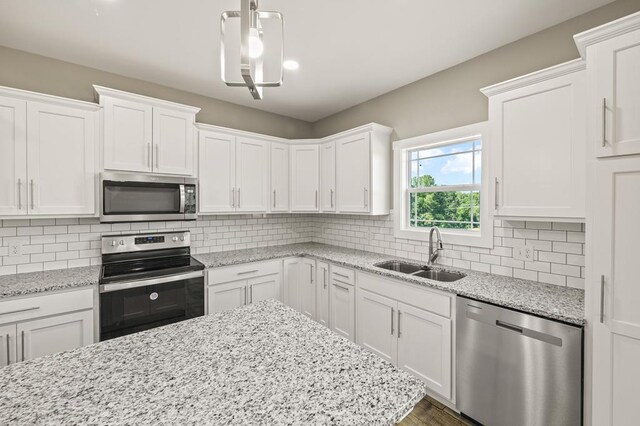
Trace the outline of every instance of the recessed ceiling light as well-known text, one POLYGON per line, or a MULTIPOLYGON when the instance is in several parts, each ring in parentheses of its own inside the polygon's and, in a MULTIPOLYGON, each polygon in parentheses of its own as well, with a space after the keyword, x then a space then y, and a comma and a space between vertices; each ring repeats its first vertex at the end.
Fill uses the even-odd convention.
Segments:
POLYGON ((299 64, 297 61, 293 60, 285 60, 283 63, 283 67, 288 70, 296 70, 299 68, 299 64))

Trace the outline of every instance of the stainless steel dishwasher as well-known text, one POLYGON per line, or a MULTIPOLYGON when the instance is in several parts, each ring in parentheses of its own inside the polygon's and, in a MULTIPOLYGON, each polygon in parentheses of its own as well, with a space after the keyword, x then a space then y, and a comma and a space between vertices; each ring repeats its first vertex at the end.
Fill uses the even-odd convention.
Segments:
POLYGON ((457 408, 466 416, 486 426, 566 426, 582 424, 582 328, 518 312, 458 296, 457 301, 457 369, 456 374, 457 408))

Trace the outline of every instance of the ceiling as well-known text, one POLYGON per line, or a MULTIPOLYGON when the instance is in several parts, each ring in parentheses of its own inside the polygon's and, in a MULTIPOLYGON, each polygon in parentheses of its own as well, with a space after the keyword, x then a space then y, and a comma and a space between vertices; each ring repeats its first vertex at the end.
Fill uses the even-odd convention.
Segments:
POLYGON ((285 71, 284 86, 265 90, 265 99, 255 102, 246 89, 226 87, 220 80, 219 47, 220 15, 223 10, 239 10, 239 0, 0 0, 0 45, 22 50, 172 87, 312 122, 531 34, 611 2, 611 0, 393 0, 260 0, 260 9, 281 11, 285 18, 285 58, 295 58, 300 64, 298 71, 285 71))

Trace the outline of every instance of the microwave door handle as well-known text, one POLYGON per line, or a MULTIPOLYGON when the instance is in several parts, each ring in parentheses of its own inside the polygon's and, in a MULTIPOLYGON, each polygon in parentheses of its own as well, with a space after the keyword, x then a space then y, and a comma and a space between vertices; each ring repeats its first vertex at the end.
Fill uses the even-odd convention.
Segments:
POLYGON ((185 186, 186 185, 182 184, 180 186, 180 202, 179 213, 185 213, 186 194, 185 193, 185 186))

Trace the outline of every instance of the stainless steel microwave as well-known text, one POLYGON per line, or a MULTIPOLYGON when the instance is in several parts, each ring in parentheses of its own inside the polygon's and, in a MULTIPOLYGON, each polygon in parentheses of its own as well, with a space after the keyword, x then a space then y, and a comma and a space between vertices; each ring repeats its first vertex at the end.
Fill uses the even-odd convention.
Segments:
POLYGON ((197 216, 197 179, 177 177, 155 176, 121 172, 103 172, 100 178, 100 219, 102 223, 144 221, 196 220, 197 216))

